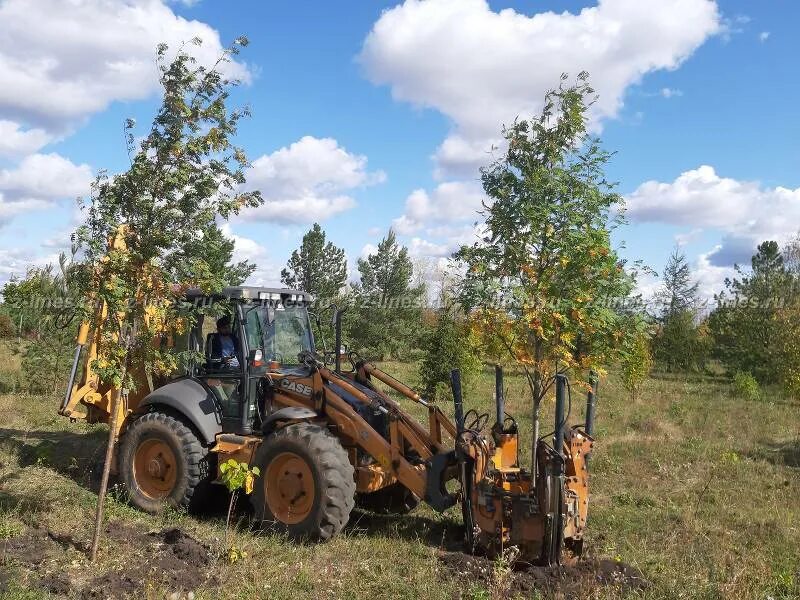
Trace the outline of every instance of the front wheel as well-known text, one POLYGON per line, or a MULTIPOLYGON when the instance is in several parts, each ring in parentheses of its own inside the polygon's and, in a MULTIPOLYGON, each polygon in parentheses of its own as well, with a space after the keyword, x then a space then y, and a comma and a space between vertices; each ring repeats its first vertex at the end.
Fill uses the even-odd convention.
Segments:
POLYGON ((328 540, 342 529, 347 523, 354 505, 355 490, 354 470, 340 441, 325 428, 311 423, 299 423, 284 427, 266 438, 259 448, 254 462, 262 471, 251 498, 256 522, 264 526, 273 526, 295 539, 328 540))
POLYGON ((199 502, 201 493, 210 483, 210 471, 208 463, 208 453, 192 430, 185 424, 172 416, 158 412, 151 412, 138 417, 127 429, 120 439, 119 464, 120 476, 127 490, 132 504, 147 512, 157 513, 165 506, 193 508, 199 502))

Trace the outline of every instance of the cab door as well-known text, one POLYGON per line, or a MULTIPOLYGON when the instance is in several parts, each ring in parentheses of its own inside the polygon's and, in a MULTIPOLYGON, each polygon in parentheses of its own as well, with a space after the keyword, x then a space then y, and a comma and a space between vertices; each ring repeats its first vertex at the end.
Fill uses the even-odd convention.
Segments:
POLYGON ((238 365, 233 366, 224 364, 211 356, 211 337, 216 334, 216 319, 210 316, 205 316, 202 323, 201 336, 205 360, 197 369, 197 377, 205 382, 216 398, 221 408, 222 416, 222 430, 226 433, 240 433, 243 416, 242 398, 246 398, 247 387, 245 373, 245 360, 246 356, 243 346, 243 342, 240 308, 237 304, 233 309, 231 317, 233 322, 231 329, 233 333, 239 340, 237 355, 238 365))

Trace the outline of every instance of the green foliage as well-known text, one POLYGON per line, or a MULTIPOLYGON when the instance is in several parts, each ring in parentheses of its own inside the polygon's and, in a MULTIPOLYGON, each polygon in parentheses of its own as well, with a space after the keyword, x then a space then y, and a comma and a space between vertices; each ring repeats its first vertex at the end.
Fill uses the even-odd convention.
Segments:
POLYGON ((486 209, 486 235, 472 246, 461 248, 456 257, 467 270, 460 298, 487 344, 519 364, 525 370, 534 404, 538 406, 560 370, 593 368, 602 371, 603 365, 616 358, 626 335, 628 320, 621 307, 634 288, 634 281, 611 246, 610 231, 623 220, 613 208, 623 202, 603 173, 610 156, 587 131, 588 112, 595 98, 586 73, 581 73, 573 86, 564 84, 546 95, 543 112, 535 119, 518 121, 503 131, 508 148, 502 157, 481 171, 484 190, 492 201, 486 209))
POLYGON ((454 307, 442 307, 437 312, 436 323, 424 337, 422 345, 423 357, 419 369, 419 376, 425 396, 431 400, 451 399, 450 380, 450 370, 456 368, 460 369, 464 386, 468 387, 479 372, 481 364, 477 343, 465 318, 457 313, 454 307))
POLYGON ((663 285, 656 295, 656 300, 659 306, 657 317, 658 327, 652 341, 653 358, 660 368, 669 372, 684 371, 698 371, 704 368, 710 352, 710 340, 705 326, 696 324, 698 298, 697 297, 698 284, 691 281, 691 271, 684 255, 676 248, 670 256, 664 270, 663 285))
POLYGON ((750 373, 742 371, 737 371, 734 375, 732 385, 734 393, 737 397, 750 401, 755 401, 761 399, 761 389, 756 379, 750 373))
POLYGON ((398 244, 395 233, 391 230, 379 244, 376 252, 358 261, 360 282, 354 285, 351 300, 353 308, 347 316, 347 330, 348 338, 357 350, 361 351, 372 358, 381 359, 385 357, 406 358, 419 339, 421 318, 421 310, 425 289, 424 284, 413 284, 413 267, 407 248, 398 244))
POLYGON ((231 143, 240 121, 250 113, 246 109, 229 111, 226 105, 231 89, 238 83, 224 78, 219 67, 230 61, 248 41, 242 37, 223 53, 213 68, 202 67, 182 47, 172 62, 167 61, 167 46, 159 45, 157 58, 164 95, 162 104, 144 139, 137 144, 132 119, 126 125, 130 169, 113 177, 101 173, 92 187, 92 194, 85 208, 86 219, 74 236, 84 250, 88 267, 83 284, 84 295, 105 303, 110 315, 121 315, 119 322, 103 329, 95 368, 103 381, 120 386, 127 360, 159 375, 174 370, 182 357, 174 351, 152 344, 152 340, 172 331, 184 332, 194 316, 177 302, 186 287, 199 287, 209 292, 241 279, 251 267, 242 263, 226 269, 225 262, 232 248, 217 229, 217 218, 225 219, 243 209, 263 202, 259 192, 243 191, 244 171, 249 165, 244 151, 231 143))
POLYGON ((695 323, 695 311, 686 309, 674 312, 666 317, 659 325, 652 341, 653 357, 659 367, 669 372, 688 371, 702 371, 707 361, 711 350, 711 339, 708 333, 708 326, 704 323, 699 325, 695 323))
POLYGON ((691 282, 691 272, 685 256, 679 249, 675 248, 669 258, 664 270, 663 285, 656 295, 656 300, 660 306, 659 320, 663 323, 675 315, 688 312, 693 313, 696 309, 699 284, 691 282))
POLYGON ((642 326, 632 335, 628 337, 623 345, 621 356, 621 378, 624 386, 634 400, 638 399, 642 384, 649 374, 653 365, 653 359, 651 353, 649 333, 642 326))
POLYGON ((777 382, 781 375, 781 362, 780 341, 784 333, 778 317, 779 313, 784 307, 793 305, 795 280, 792 275, 785 267, 777 243, 769 241, 759 244, 757 254, 752 257, 751 273, 746 273, 740 266, 735 267, 739 277, 726 281, 726 291, 717 296, 717 306, 708 319, 713 336, 716 356, 722 360, 730 370, 751 373, 760 384, 777 382))
POLYGON ((246 462, 239 462, 234 459, 229 459, 219 467, 221 475, 221 480, 230 493, 239 490, 243 490, 247 494, 252 493, 255 479, 260 475, 260 469, 255 466, 251 468, 246 462))
POLYGON ((58 271, 51 265, 29 269, 25 278, 9 281, 3 289, 7 310, 20 322, 25 323, 26 343, 14 350, 22 355, 21 389, 32 393, 43 394, 59 391, 66 385, 68 368, 71 358, 78 321, 76 316, 82 305, 78 300, 77 286, 82 267, 62 254, 59 258, 58 271))
POLYGON ((0 313, 0 339, 10 338, 16 335, 16 329, 13 324, 9 315, 4 313, 0 313))
POLYGON ((283 283, 290 287, 304 290, 316 296, 322 305, 326 306, 337 299, 346 281, 347 271, 345 252, 330 241, 326 242, 326 234, 319 224, 314 223, 312 227, 303 237, 301 248, 293 251, 286 267, 281 272, 281 279, 283 283))

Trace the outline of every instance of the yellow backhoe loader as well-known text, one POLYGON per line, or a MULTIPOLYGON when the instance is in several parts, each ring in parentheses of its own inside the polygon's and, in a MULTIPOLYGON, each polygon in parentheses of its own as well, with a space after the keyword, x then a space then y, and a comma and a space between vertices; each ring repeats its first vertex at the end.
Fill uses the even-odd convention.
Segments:
MULTIPOLYGON (((119 436, 114 468, 135 506, 154 513, 166 504, 191 508, 202 504, 211 485, 219 479, 218 466, 230 458, 260 467, 261 475, 251 496, 255 520, 299 539, 327 540, 343 530, 357 501, 374 510, 408 512, 422 500, 439 512, 461 503, 467 546, 493 554, 516 545, 523 560, 541 564, 559 563, 564 549, 579 555, 587 516, 588 494, 587 458, 593 440, 582 427, 565 427, 566 378, 558 376, 554 438, 535 440, 536 460, 531 470, 519 466, 517 424, 504 410, 502 371, 497 369, 495 423, 484 433, 488 416, 471 418, 475 411, 464 412, 458 371, 451 373, 456 417, 451 421, 440 408, 372 364, 342 350, 341 314, 336 310, 334 353, 317 353, 308 310, 314 299, 304 291, 258 287, 229 287, 212 296, 190 289, 184 299, 200 307, 218 303, 229 312, 236 361, 215 356, 214 322, 201 314, 181 345, 205 358, 161 385, 143 377, 127 395, 116 420, 119 436), (401 407, 403 402, 419 403, 428 414, 423 426, 401 407), (399 395, 391 398, 384 385, 399 395)), ((59 413, 72 419, 109 423, 114 389, 100 380, 94 368, 100 329, 107 321, 100 309, 93 321, 81 325, 68 389, 59 413)))

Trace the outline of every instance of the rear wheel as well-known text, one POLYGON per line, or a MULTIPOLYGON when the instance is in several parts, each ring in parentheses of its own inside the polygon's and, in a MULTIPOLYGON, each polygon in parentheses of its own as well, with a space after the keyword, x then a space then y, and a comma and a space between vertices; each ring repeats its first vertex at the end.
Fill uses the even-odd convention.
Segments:
POLYGON ((347 454, 337 438, 324 428, 310 423, 300 423, 284 427, 268 437, 260 446, 255 461, 262 473, 251 496, 255 520, 263 526, 272 526, 296 539, 327 540, 340 531, 348 521, 354 502, 355 490, 354 471, 347 454))
POLYGON ((200 500, 201 494, 210 484, 210 471, 208 463, 208 453, 192 430, 184 423, 170 415, 158 412, 150 412, 136 419, 127 429, 120 439, 119 462, 120 476, 134 505, 147 512, 158 512, 165 506, 194 508, 200 500))

